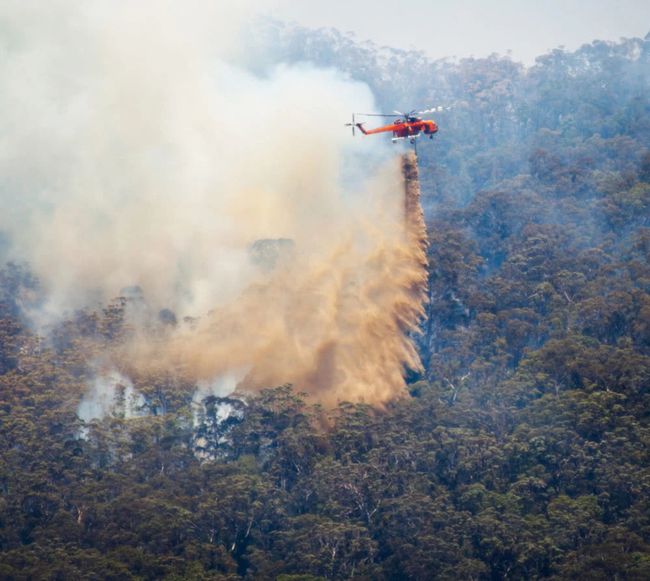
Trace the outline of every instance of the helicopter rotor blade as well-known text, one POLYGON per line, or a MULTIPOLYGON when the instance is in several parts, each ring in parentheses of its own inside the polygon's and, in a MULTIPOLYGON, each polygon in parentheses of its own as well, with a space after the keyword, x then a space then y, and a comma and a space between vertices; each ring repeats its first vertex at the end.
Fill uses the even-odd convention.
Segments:
POLYGON ((435 106, 428 109, 426 109, 417 113, 419 115, 423 115, 425 114, 438 112, 447 111, 451 110, 452 106, 446 106, 438 105, 440 106, 435 106))

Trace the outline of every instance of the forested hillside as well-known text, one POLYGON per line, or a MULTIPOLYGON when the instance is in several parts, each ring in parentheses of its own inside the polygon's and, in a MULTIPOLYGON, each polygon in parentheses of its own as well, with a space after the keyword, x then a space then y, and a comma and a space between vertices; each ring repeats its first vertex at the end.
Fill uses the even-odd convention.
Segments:
MULTIPOLYGON (((83 422, 77 412, 104 352, 131 334, 127 312, 134 297, 119 297, 102 309, 76 312, 41 336, 32 329, 25 314, 43 292, 27 265, 7 264, 0 273, 0 576, 5 579, 394 579, 648 579, 650 570, 650 38, 587 45, 575 52, 553 51, 528 69, 504 57, 430 62, 422 54, 376 48, 330 31, 311 31, 274 25, 259 35, 263 46, 271 39, 274 50, 249 56, 261 70, 274 62, 307 61, 339 70, 370 85, 381 108, 449 106, 436 118, 441 132, 418 148, 429 239, 429 303, 418 341, 425 372, 411 375, 410 394, 381 409, 344 403, 328 412, 301 397, 301 386, 274 386, 245 400, 208 397, 197 417, 194 389, 181 376, 133 374, 133 385, 144 398, 137 415, 126 413, 128 401, 103 419, 83 422)), ((155 323, 160 334, 175 321, 169 312, 155 323)))

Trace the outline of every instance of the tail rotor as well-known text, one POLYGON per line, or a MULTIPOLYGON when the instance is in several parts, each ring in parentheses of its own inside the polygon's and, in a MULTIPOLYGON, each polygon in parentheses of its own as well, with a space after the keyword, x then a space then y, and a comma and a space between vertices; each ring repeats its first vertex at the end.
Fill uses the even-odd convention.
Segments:
POLYGON ((352 117, 352 122, 350 123, 346 123, 345 126, 350 126, 352 130, 352 135, 355 136, 356 123, 355 120, 355 115, 353 112, 352 117))

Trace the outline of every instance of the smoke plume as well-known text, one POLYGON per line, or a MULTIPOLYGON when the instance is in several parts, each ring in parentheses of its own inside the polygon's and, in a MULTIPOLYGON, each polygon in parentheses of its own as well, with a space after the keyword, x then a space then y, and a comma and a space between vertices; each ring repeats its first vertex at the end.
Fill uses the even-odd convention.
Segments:
MULTIPOLYGON (((331 70, 318 70, 308 65, 275 67, 260 77, 237 63, 246 35, 235 34, 250 16, 217 7, 224 3, 124 2, 71 2, 55 0, 44 8, 9 1, 0 8, 1 49, 0 72, 0 231, 10 240, 9 258, 29 261, 48 291, 48 302, 33 318, 47 322, 71 309, 107 301, 127 285, 140 287, 152 308, 201 318, 193 327, 181 325, 160 339, 141 332, 119 357, 138 368, 179 369, 198 382, 242 372, 241 389, 291 382, 329 404, 342 399, 383 403, 403 390, 403 369, 420 365, 407 333, 421 313, 424 230, 411 201, 405 208, 403 169, 417 167, 390 157, 378 142, 353 142, 341 126, 352 110, 374 106, 368 89, 331 70), (264 240, 283 240, 270 266, 251 258, 251 247, 264 256, 264 240)), ((413 180, 406 171, 407 200, 415 199, 413 180)))

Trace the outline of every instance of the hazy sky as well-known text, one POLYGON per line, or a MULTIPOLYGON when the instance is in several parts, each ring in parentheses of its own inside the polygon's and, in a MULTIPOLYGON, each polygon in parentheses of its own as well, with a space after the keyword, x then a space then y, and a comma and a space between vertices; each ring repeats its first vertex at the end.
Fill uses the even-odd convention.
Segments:
POLYGON ((571 50, 595 39, 617 40, 621 37, 645 36, 650 30, 650 0, 378 0, 279 0, 280 6, 274 15, 285 20, 292 20, 307 27, 333 27, 343 31, 353 31, 359 40, 372 40, 379 44, 400 48, 413 48, 423 50, 433 58, 453 56, 485 56, 493 52, 504 54, 511 50, 513 59, 532 64, 535 57, 561 45, 571 50))

